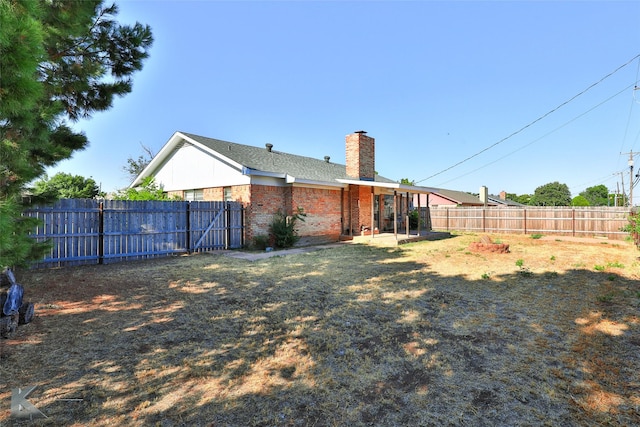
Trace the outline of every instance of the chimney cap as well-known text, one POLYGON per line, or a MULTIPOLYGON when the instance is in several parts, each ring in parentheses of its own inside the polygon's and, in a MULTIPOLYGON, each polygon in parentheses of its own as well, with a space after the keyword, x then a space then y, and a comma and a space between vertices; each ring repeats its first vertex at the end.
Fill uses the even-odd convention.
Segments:
POLYGON ((324 156, 324 158, 325 162, 329 163, 330 161, 330 156, 324 156))
POLYGON ((266 143, 265 146, 268 152, 271 152, 273 147, 273 144, 269 143, 266 143))
POLYGON ((362 130, 358 130, 353 133, 365 134, 368 132, 363 130, 362 130))

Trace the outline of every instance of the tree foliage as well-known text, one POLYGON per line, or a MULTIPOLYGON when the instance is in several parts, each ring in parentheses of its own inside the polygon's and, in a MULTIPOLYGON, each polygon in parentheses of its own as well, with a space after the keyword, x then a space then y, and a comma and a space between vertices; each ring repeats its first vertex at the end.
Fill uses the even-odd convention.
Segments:
POLYGON ((174 197, 169 197, 155 181, 151 176, 144 178, 140 186, 133 188, 129 188, 119 191, 114 198, 116 200, 177 200, 180 198, 174 197))
MULTIPOLYGON (((68 122, 90 117, 92 113, 109 109, 117 96, 123 96, 132 90, 132 74, 142 68, 152 42, 150 27, 137 23, 133 26, 121 25, 115 20, 117 9, 116 5, 104 6, 102 0, 52 0, 44 1, 22 0, 0 0, 0 128, 0 203, 4 213, 14 215, 13 221, 4 221, 0 226, 0 235, 13 237, 13 241, 23 241, 19 236, 25 232, 18 207, 21 194, 27 184, 43 174, 44 170, 87 146, 88 140, 84 134, 71 129, 68 122)), ((3 239, 0 245, 0 256, 15 248, 13 243, 6 247, 3 239)), ((26 255, 30 250, 16 251, 26 255)))
POLYGON ((530 194, 517 195, 514 193, 507 193, 506 196, 507 199, 525 205, 529 205, 532 197, 530 194))
POLYGON ((143 150, 144 154, 137 157, 137 159, 130 157, 127 160, 127 165, 122 168, 123 170, 128 176, 132 181, 142 172, 151 161, 155 155, 151 148, 142 144, 140 144, 143 150))
POLYGON ((35 182, 33 189, 32 194, 37 200, 50 201, 62 198, 93 198, 102 195, 99 187, 93 178, 85 178, 79 175, 74 175, 60 172, 49 178, 45 174, 45 177, 35 182))
POLYGON ((39 257, 49 247, 47 242, 38 243, 27 234, 40 222, 34 218, 21 216, 22 206, 12 199, 4 201, 0 201, 0 230, 7 230, 11 232, 0 232, 0 265, 5 266, 26 266, 29 260, 39 257))
POLYGON ((584 191, 580 193, 580 197, 581 196, 588 200, 589 204, 592 206, 607 206, 609 203, 609 192, 607 186, 600 184, 602 185, 593 186, 588 188, 584 191))
POLYGON ((582 195, 578 195, 572 199, 571 204, 573 206, 591 206, 589 200, 583 196, 582 195))
POLYGON ((557 181, 543 185, 536 188, 529 204, 537 206, 571 206, 571 194, 567 185, 566 184, 562 184, 557 181))

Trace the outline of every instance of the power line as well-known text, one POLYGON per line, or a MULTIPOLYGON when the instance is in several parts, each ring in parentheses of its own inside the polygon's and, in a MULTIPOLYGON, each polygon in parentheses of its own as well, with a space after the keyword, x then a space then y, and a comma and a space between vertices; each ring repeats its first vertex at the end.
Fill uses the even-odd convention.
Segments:
MULTIPOLYGON (((637 84, 634 88, 633 94, 630 105, 629 112, 627 119, 627 122, 625 128, 624 134, 622 139, 620 152, 622 152, 625 144, 629 128, 631 121, 634 105, 637 102, 636 97, 636 91, 638 88, 637 84)), ((640 59, 638 65, 636 72, 636 83, 640 78, 640 59)), ((632 144, 632 149, 634 148, 634 144, 632 144)))
POLYGON ((554 133, 570 124, 618 96, 626 91, 631 87, 635 86, 636 82, 624 88, 618 92, 597 104, 591 108, 552 130, 515 150, 514 150, 499 158, 483 165, 473 170, 444 182, 437 184, 438 187, 463 177, 469 175, 496 163, 522 150, 554 133))
POLYGON ((640 58, 640 53, 628 61, 600 79, 569 99, 543 115, 521 128, 502 139, 474 154, 426 178, 416 181, 416 184, 427 180, 439 175, 472 159, 505 141, 522 132, 574 100, 602 82, 628 65, 636 59, 640 58))

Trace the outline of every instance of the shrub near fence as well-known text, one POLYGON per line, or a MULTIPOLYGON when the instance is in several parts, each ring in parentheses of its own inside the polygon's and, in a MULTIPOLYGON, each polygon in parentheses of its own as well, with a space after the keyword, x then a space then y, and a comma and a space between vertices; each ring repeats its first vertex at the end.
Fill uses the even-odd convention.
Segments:
POLYGON ((499 233, 524 233, 590 237, 594 236, 620 240, 625 239, 629 234, 622 229, 629 223, 629 208, 621 207, 530 207, 522 208, 508 207, 431 207, 430 211, 433 230, 454 230, 499 233))
POLYGON ((52 248, 42 261, 36 263, 36 267, 109 263, 128 260, 149 258, 181 253, 199 252, 212 250, 241 248, 243 244, 243 206, 236 202, 138 201, 129 201, 81 199, 62 199, 51 205, 33 207, 25 211, 24 215, 40 219, 42 223, 31 235, 36 239, 51 242, 52 248))

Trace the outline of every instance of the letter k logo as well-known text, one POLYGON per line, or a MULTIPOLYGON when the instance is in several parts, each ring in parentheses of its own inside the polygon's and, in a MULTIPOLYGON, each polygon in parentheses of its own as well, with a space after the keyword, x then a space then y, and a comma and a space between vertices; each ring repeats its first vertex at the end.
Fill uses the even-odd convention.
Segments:
POLYGON ((17 418, 28 418, 31 420, 39 418, 48 418, 25 398, 37 387, 35 385, 27 388, 16 388, 12 390, 11 405, 11 416, 17 418))

